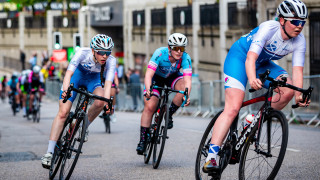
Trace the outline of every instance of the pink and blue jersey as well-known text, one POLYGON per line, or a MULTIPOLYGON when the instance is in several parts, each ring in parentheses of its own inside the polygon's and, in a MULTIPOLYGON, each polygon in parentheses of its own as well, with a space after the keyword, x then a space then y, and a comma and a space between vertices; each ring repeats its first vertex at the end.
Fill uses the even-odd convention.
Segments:
POLYGON ((156 71, 155 74, 161 77, 166 78, 175 73, 179 72, 182 67, 183 72, 183 76, 192 76, 192 70, 191 59, 189 55, 185 52, 183 54, 181 58, 175 63, 171 63, 169 59, 169 52, 168 47, 161 47, 156 50, 150 60, 148 66, 148 68, 153 70, 156 71))

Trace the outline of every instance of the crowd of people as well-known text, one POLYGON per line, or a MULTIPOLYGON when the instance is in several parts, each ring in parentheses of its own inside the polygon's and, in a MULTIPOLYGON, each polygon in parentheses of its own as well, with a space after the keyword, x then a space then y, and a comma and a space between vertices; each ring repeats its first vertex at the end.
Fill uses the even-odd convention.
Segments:
MULTIPOLYGON (((22 109, 23 117, 26 117, 33 112, 33 101, 35 93, 39 92, 40 103, 42 98, 45 93, 44 88, 45 90, 44 81, 44 75, 42 71, 40 66, 36 65, 29 69, 24 70, 20 73, 14 72, 8 80, 5 74, 1 79, 1 84, 0 88, 1 92, 1 97, 3 98, 8 97, 14 101, 17 106, 15 111, 18 112, 22 109), (10 98, 11 95, 14 98, 10 98)), ((12 104, 14 102, 8 101, 12 104)))

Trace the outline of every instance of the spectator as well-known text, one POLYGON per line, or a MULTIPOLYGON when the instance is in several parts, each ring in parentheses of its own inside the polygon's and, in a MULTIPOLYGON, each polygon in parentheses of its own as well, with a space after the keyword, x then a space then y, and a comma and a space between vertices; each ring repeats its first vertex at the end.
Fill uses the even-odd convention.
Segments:
POLYGON ((20 60, 22 68, 22 71, 25 70, 25 54, 22 49, 21 51, 20 49, 20 60))
POLYGON ((122 64, 117 64, 117 71, 118 75, 119 83, 122 83, 123 73, 124 75, 124 69, 122 64))
POLYGON ((29 63, 31 64, 31 71, 33 68, 37 63, 37 53, 36 52, 32 54, 34 55, 29 59, 29 63))
POLYGON ((131 91, 131 95, 133 100, 134 108, 133 110, 136 111, 138 107, 138 100, 137 102, 138 98, 140 100, 141 91, 140 90, 140 74, 139 69, 138 71, 137 69, 133 71, 135 72, 131 74, 129 79, 129 83, 131 91))

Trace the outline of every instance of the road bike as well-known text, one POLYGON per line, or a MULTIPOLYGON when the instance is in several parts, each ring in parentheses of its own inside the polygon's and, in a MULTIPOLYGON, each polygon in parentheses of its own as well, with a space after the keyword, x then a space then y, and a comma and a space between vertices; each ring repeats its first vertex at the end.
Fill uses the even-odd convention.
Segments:
POLYGON ((39 92, 37 91, 35 92, 34 93, 33 108, 32 112, 32 116, 33 122, 38 122, 39 124, 40 118, 40 106, 41 108, 40 99, 38 94, 39 92))
MULTIPOLYGON (((204 172, 203 168, 207 156, 214 124, 215 122, 222 112, 220 112, 211 120, 206 129, 201 140, 197 153, 195 168, 195 176, 197 180, 206 179, 220 179, 222 173, 228 164, 235 164, 240 163, 239 167, 238 178, 241 179, 274 179, 280 168, 285 155, 288 139, 288 123, 284 114, 280 111, 276 110, 271 107, 272 98, 274 90, 279 87, 286 87, 302 93, 303 95, 303 102, 309 101, 313 87, 310 86, 308 89, 302 89, 286 83, 287 79, 283 77, 279 80, 269 77, 270 71, 268 70, 264 73, 258 75, 262 82, 266 80, 270 81, 269 87, 266 93, 258 97, 249 100, 242 103, 242 108, 259 102, 264 102, 260 109, 259 109, 250 125, 245 128, 237 128, 239 115, 235 118, 230 128, 227 136, 221 147, 221 149, 218 154, 217 163, 220 168, 218 172, 204 172)), ((291 107, 294 108, 298 108, 297 103, 291 107)), ((256 90, 250 89, 249 92, 253 92, 256 90)))
POLYGON ((102 115, 98 116, 103 119, 105 125, 106 133, 110 133, 109 134, 111 133, 111 128, 110 123, 111 119, 109 114, 107 114, 104 112, 103 111, 102 115))
POLYGON ((11 105, 11 107, 14 117, 18 111, 17 112, 18 104, 16 102, 15 96, 16 92, 17 91, 11 91, 9 95, 9 102, 11 105))
MULTIPOLYGON (((70 96, 71 91, 77 92, 80 96, 77 102, 76 108, 74 112, 70 112, 64 124, 63 129, 60 135, 54 150, 50 169, 49 170, 49 179, 53 179, 57 173, 60 167, 60 172, 59 179, 68 179, 70 178, 75 167, 80 154, 84 142, 86 130, 88 119, 87 110, 90 99, 96 99, 104 101, 108 103, 108 108, 112 107, 112 100, 92 94, 92 93, 87 92, 85 88, 81 87, 78 89, 71 84, 67 91, 67 97, 63 100, 64 104, 70 96)), ((105 111, 109 110, 105 108, 105 111)))
POLYGON ((168 125, 169 119, 169 106, 170 106, 168 102, 169 96, 172 92, 184 94, 185 98, 185 100, 181 106, 182 107, 183 107, 188 98, 188 88, 185 89, 185 91, 181 91, 172 89, 169 87, 160 87, 156 85, 152 84, 150 89, 151 93, 154 88, 157 89, 161 89, 161 93, 157 108, 153 116, 153 118, 149 134, 151 136, 147 138, 146 147, 146 148, 143 154, 144 156, 144 161, 147 165, 151 157, 152 151, 153 153, 153 169, 157 169, 160 163, 164 149, 166 139, 168 139, 167 132, 168 125))

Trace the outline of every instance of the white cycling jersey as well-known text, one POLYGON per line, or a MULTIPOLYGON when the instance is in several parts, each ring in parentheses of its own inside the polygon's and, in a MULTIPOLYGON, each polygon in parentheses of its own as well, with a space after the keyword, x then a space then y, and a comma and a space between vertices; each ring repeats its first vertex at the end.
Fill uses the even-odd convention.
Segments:
MULTIPOLYGON (((72 60, 71 60, 67 70, 75 71, 79 65, 83 67, 80 69, 84 69, 89 72, 93 72, 100 73, 101 69, 101 67, 100 63, 95 63, 91 48, 80 48, 73 57, 72 60)), ((113 81, 116 68, 116 58, 111 55, 110 55, 106 61, 105 69, 104 71, 106 74, 106 80, 111 81, 113 81)))
POLYGON ((304 66, 306 47, 306 41, 303 34, 301 32, 297 37, 287 40, 283 40, 281 33, 281 26, 279 22, 272 20, 271 21, 267 21, 263 23, 258 27, 251 31, 249 34, 245 35, 247 41, 246 44, 252 39, 249 50, 258 54, 259 54, 258 63, 265 61, 278 60, 290 53, 292 53, 292 66, 304 66))

